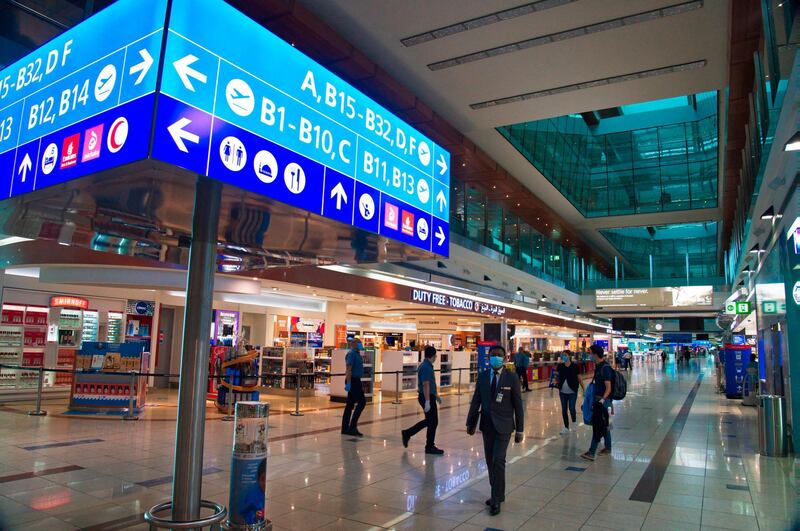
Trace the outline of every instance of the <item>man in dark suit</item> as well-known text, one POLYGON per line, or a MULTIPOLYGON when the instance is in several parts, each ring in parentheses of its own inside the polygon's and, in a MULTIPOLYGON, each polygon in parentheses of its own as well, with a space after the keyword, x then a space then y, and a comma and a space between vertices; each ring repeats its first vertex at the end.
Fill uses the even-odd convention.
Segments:
POLYGON ((479 375, 467 418, 467 433, 473 436, 479 423, 483 438, 485 454, 491 488, 491 498, 485 502, 490 508, 490 515, 500 514, 500 505, 505 499, 505 473, 506 455, 512 432, 515 433, 515 443, 521 443, 524 437, 524 412, 521 391, 520 381, 516 374, 503 369, 506 353, 502 346, 494 346, 489 350, 491 370, 483 372, 479 375))

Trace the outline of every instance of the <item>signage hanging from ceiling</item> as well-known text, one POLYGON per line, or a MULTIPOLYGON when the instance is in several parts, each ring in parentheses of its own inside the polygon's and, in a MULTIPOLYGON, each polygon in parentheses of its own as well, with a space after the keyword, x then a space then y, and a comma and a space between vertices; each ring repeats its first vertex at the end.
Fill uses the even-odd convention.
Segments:
POLYGON ((164 60, 164 68, 152 156, 245 189, 441 255, 448 255, 450 183, 450 154, 358 90, 229 5, 220 0, 173 0, 164 60))
POLYGON ((709 306, 713 305, 713 286, 682 286, 680 287, 646 288, 625 288, 599 289, 595 290, 596 304, 597 308, 618 307, 676 307, 709 306))
POLYGON ((450 155, 446 150, 337 76, 221 0, 171 0, 135 0, 120 0, 16 63, 0 71, 0 200, 16 196, 149 157, 170 163, 310 212, 444 256, 449 256, 450 155), (156 79, 163 71, 155 116, 156 79))
POLYGON ((148 0, 146 8, 130 0, 113 4, 95 16, 65 32, 29 55, 0 71, 0 199, 16 196, 147 157, 157 73, 155 61, 159 56, 168 0, 148 0))

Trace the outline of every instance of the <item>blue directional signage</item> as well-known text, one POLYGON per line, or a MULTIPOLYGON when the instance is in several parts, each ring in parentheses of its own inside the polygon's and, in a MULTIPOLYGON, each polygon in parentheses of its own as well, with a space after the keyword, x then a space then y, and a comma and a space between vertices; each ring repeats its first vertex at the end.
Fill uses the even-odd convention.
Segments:
POLYGON ((221 0, 174 0, 170 17, 152 156, 319 214, 447 256, 449 231, 449 153, 344 81, 221 0))
POLYGON ((450 154, 368 97, 221 0, 171 0, 167 21, 167 0, 121 0, 0 73, 0 200, 147 157, 167 162, 338 221, 446 256, 449 252, 450 154))
POLYGON ((159 57, 168 0, 150 0, 145 10, 136 1, 120 2, 59 36, 28 56, 0 71, 0 200, 147 157, 157 73, 156 61, 159 57))

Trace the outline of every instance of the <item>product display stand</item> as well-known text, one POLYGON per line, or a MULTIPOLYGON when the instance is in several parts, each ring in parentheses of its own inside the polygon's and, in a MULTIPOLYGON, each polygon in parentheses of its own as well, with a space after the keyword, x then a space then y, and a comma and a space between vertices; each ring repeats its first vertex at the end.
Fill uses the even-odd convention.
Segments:
POLYGON ((469 353, 469 383, 476 383, 478 375, 478 355, 477 351, 469 353))
MULTIPOLYGON (((301 374, 312 374, 314 369, 313 349, 293 347, 285 349, 284 358, 284 374, 290 375, 301 374)), ((285 378, 282 385, 282 389, 290 391, 292 395, 296 394, 297 387, 299 378, 300 392, 300 397, 314 396, 314 377, 312 376, 289 377, 285 378)))
POLYGON ((239 401, 259 401, 259 385, 257 376, 259 370, 258 361, 261 354, 256 350, 236 352, 232 348, 229 353, 237 352, 238 355, 233 355, 221 363, 221 369, 222 377, 218 385, 215 405, 220 412, 230 414, 229 408, 233 408, 239 401))
POLYGON ((475 356, 476 372, 477 370, 477 354, 466 350, 464 351, 453 351, 450 356, 452 361, 452 385, 459 391, 463 390, 463 388, 468 386, 470 382, 470 374, 473 355, 475 356), (461 389, 457 387, 460 381, 461 385, 461 389))
MULTIPOLYGON (((341 402, 345 402, 347 397, 344 387, 345 383, 345 376, 335 376, 335 374, 344 374, 346 371, 346 364, 345 359, 348 349, 335 349, 332 353, 332 366, 331 370, 334 375, 331 379, 330 396, 330 401, 341 402)), ((374 364, 376 357, 376 349, 372 348, 368 348, 360 351, 363 360, 364 368, 364 375, 361 379, 365 395, 367 401, 371 403, 374 392, 374 364)))
MULTIPOLYGON (((87 412, 120 414, 128 409, 131 393, 131 377, 127 374, 108 374, 115 373, 146 372, 149 365, 149 352, 145 352, 145 344, 141 342, 128 343, 84 342, 82 347, 76 354, 74 368, 84 371, 76 374, 70 397, 70 409, 87 412)), ((133 390, 135 413, 140 413, 145 404, 147 377, 137 377, 133 390)))
POLYGON ((449 388, 452 384, 452 358, 453 352, 451 351, 444 350, 438 352, 436 362, 434 365, 434 369, 439 371, 435 373, 439 389, 442 390, 449 388))
POLYGON ((331 374, 331 354, 333 350, 332 348, 316 348, 314 351, 314 373, 328 373, 327 375, 323 374, 317 374, 315 377, 315 383, 317 384, 330 385, 331 381, 330 372, 331 374))
MULTIPOLYGON (((383 362, 383 371, 389 373, 397 371, 401 371, 400 379, 400 392, 417 392, 417 372, 419 353, 416 351, 402 351, 386 350, 382 352, 383 362)), ((396 378, 394 374, 384 374, 384 376, 381 387, 382 392, 389 392, 394 393, 397 391, 396 378)))

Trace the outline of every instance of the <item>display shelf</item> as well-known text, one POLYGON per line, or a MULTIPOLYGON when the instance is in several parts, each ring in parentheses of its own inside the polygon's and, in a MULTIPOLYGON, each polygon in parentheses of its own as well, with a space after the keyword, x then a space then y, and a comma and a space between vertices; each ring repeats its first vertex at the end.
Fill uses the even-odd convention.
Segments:
MULTIPOLYGON (((399 380, 401 392, 417 391, 417 371, 419 354, 417 352, 386 350, 381 352, 383 363, 383 372, 390 373, 397 371, 402 371, 399 380)), ((398 379, 392 374, 384 374, 381 387, 382 391, 392 392, 396 392, 397 382, 398 379)))
POLYGON ((83 323, 81 341, 95 342, 98 340, 99 326, 99 312, 92 310, 87 310, 83 312, 83 323))
POLYGON ((330 384, 331 362, 331 349, 323 348, 316 348, 314 351, 314 361, 315 383, 322 384, 330 384), (318 374, 320 373, 328 373, 326 374, 318 374))
POLYGON ((261 352, 261 356, 259 366, 260 372, 259 385, 262 387, 280 389, 283 382, 279 375, 283 373, 284 347, 264 347, 261 352))
POLYGON ((438 357, 438 359, 440 372, 438 373, 439 377, 439 388, 445 388, 452 386, 452 352, 448 351, 440 351, 438 357))
POLYGON ((124 316, 123 312, 113 312, 109 311, 107 315, 107 325, 106 338, 108 342, 116 343, 121 341, 122 335, 124 316))
MULTIPOLYGON (((313 351, 303 348, 293 348, 291 347, 285 350, 285 365, 284 363, 285 374, 289 375, 313 373, 314 368, 313 351)), ((314 386, 314 378, 312 374, 311 376, 300 376, 300 390, 313 390, 314 386)), ((284 389, 295 389, 297 384, 297 379, 292 377, 288 377, 284 379, 283 386, 284 389)))
MULTIPOLYGON (((44 307, 12 304, 4 304, 2 308, 0 331, 0 363, 30 367, 43 367, 44 361, 48 315, 48 309, 44 307)), ((32 370, 24 370, 2 369, 0 373, 0 388, 29 390, 37 386, 38 380, 38 371, 32 370)))

